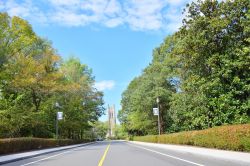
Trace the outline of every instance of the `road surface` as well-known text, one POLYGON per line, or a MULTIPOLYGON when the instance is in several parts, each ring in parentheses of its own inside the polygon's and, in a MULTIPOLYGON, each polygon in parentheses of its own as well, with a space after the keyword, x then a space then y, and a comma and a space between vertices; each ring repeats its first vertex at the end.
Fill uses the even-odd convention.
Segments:
POLYGON ((197 154, 188 153, 177 151, 153 147, 148 147, 131 143, 124 141, 103 141, 97 143, 69 150, 62 151, 48 154, 15 162, 9 163, 2 166, 70 166, 204 166, 202 165, 210 166, 246 166, 250 164, 238 161, 233 161, 205 156, 197 154))

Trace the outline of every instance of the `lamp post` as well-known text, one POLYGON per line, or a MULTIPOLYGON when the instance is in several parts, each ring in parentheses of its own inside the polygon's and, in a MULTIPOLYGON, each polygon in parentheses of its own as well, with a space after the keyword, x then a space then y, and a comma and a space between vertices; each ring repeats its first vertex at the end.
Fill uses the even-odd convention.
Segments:
POLYGON ((156 102, 157 102, 158 114, 158 133, 160 136, 161 132, 160 129, 161 131, 160 126, 160 115, 159 102, 159 97, 157 97, 156 102))

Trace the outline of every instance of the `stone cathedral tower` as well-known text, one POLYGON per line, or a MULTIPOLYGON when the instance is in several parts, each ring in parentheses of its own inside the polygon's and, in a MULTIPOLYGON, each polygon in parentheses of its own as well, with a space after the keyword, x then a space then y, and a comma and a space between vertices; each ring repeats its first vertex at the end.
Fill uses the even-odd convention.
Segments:
POLYGON ((108 131, 108 137, 113 137, 115 136, 115 132, 114 132, 116 124, 116 116, 115 109, 115 105, 111 106, 112 107, 108 106, 108 122, 109 126, 108 131))

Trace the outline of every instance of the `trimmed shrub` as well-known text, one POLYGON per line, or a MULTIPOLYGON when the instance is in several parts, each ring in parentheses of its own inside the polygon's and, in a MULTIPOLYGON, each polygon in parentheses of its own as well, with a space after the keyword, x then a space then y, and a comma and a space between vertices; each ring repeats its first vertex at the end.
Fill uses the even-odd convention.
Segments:
POLYGON ((238 125, 224 126, 216 127, 204 130, 194 131, 189 131, 177 133, 160 135, 160 136, 156 135, 142 136, 134 137, 133 140, 135 141, 150 142, 154 143, 173 144, 189 145, 205 147, 210 148, 214 148, 227 150, 242 151, 246 151, 250 152, 250 124, 245 124, 243 125, 238 125))
POLYGON ((81 143, 84 143, 92 141, 90 140, 79 140, 61 139, 52 139, 34 138, 29 138, 25 137, 23 138, 14 138, 4 139, 0 139, 0 155, 3 154, 15 153, 20 152, 38 149, 50 148, 54 147, 70 145, 81 143))

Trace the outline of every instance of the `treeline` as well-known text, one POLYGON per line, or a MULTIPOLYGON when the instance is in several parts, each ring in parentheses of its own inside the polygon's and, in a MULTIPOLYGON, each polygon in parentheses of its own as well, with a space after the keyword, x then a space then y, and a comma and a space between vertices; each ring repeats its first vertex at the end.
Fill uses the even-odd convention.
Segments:
POLYGON ((34 137, 51 138, 55 137, 56 112, 60 111, 64 113, 64 119, 59 122, 59 130, 60 138, 81 139, 91 136, 92 125, 104 113, 103 102, 103 96, 102 92, 97 91, 93 86, 95 80, 91 70, 87 65, 81 63, 79 59, 72 57, 63 61, 49 41, 36 35, 31 26, 28 22, 18 17, 11 17, 6 13, 0 13, 0 138, 13 137, 34 137))
POLYGON ((166 37, 163 43, 153 51, 153 61, 143 70, 142 74, 134 79, 123 93, 121 102, 122 108, 119 113, 119 119, 124 129, 131 135, 138 135, 157 134, 157 116, 153 115, 152 108, 157 106, 156 98, 159 97, 161 128, 162 133, 204 129, 225 124, 240 124, 250 122, 250 15, 250 1, 246 0, 224 1, 220 2, 207 0, 203 1, 197 1, 187 5, 185 10, 186 16, 180 29, 172 35, 166 37))

